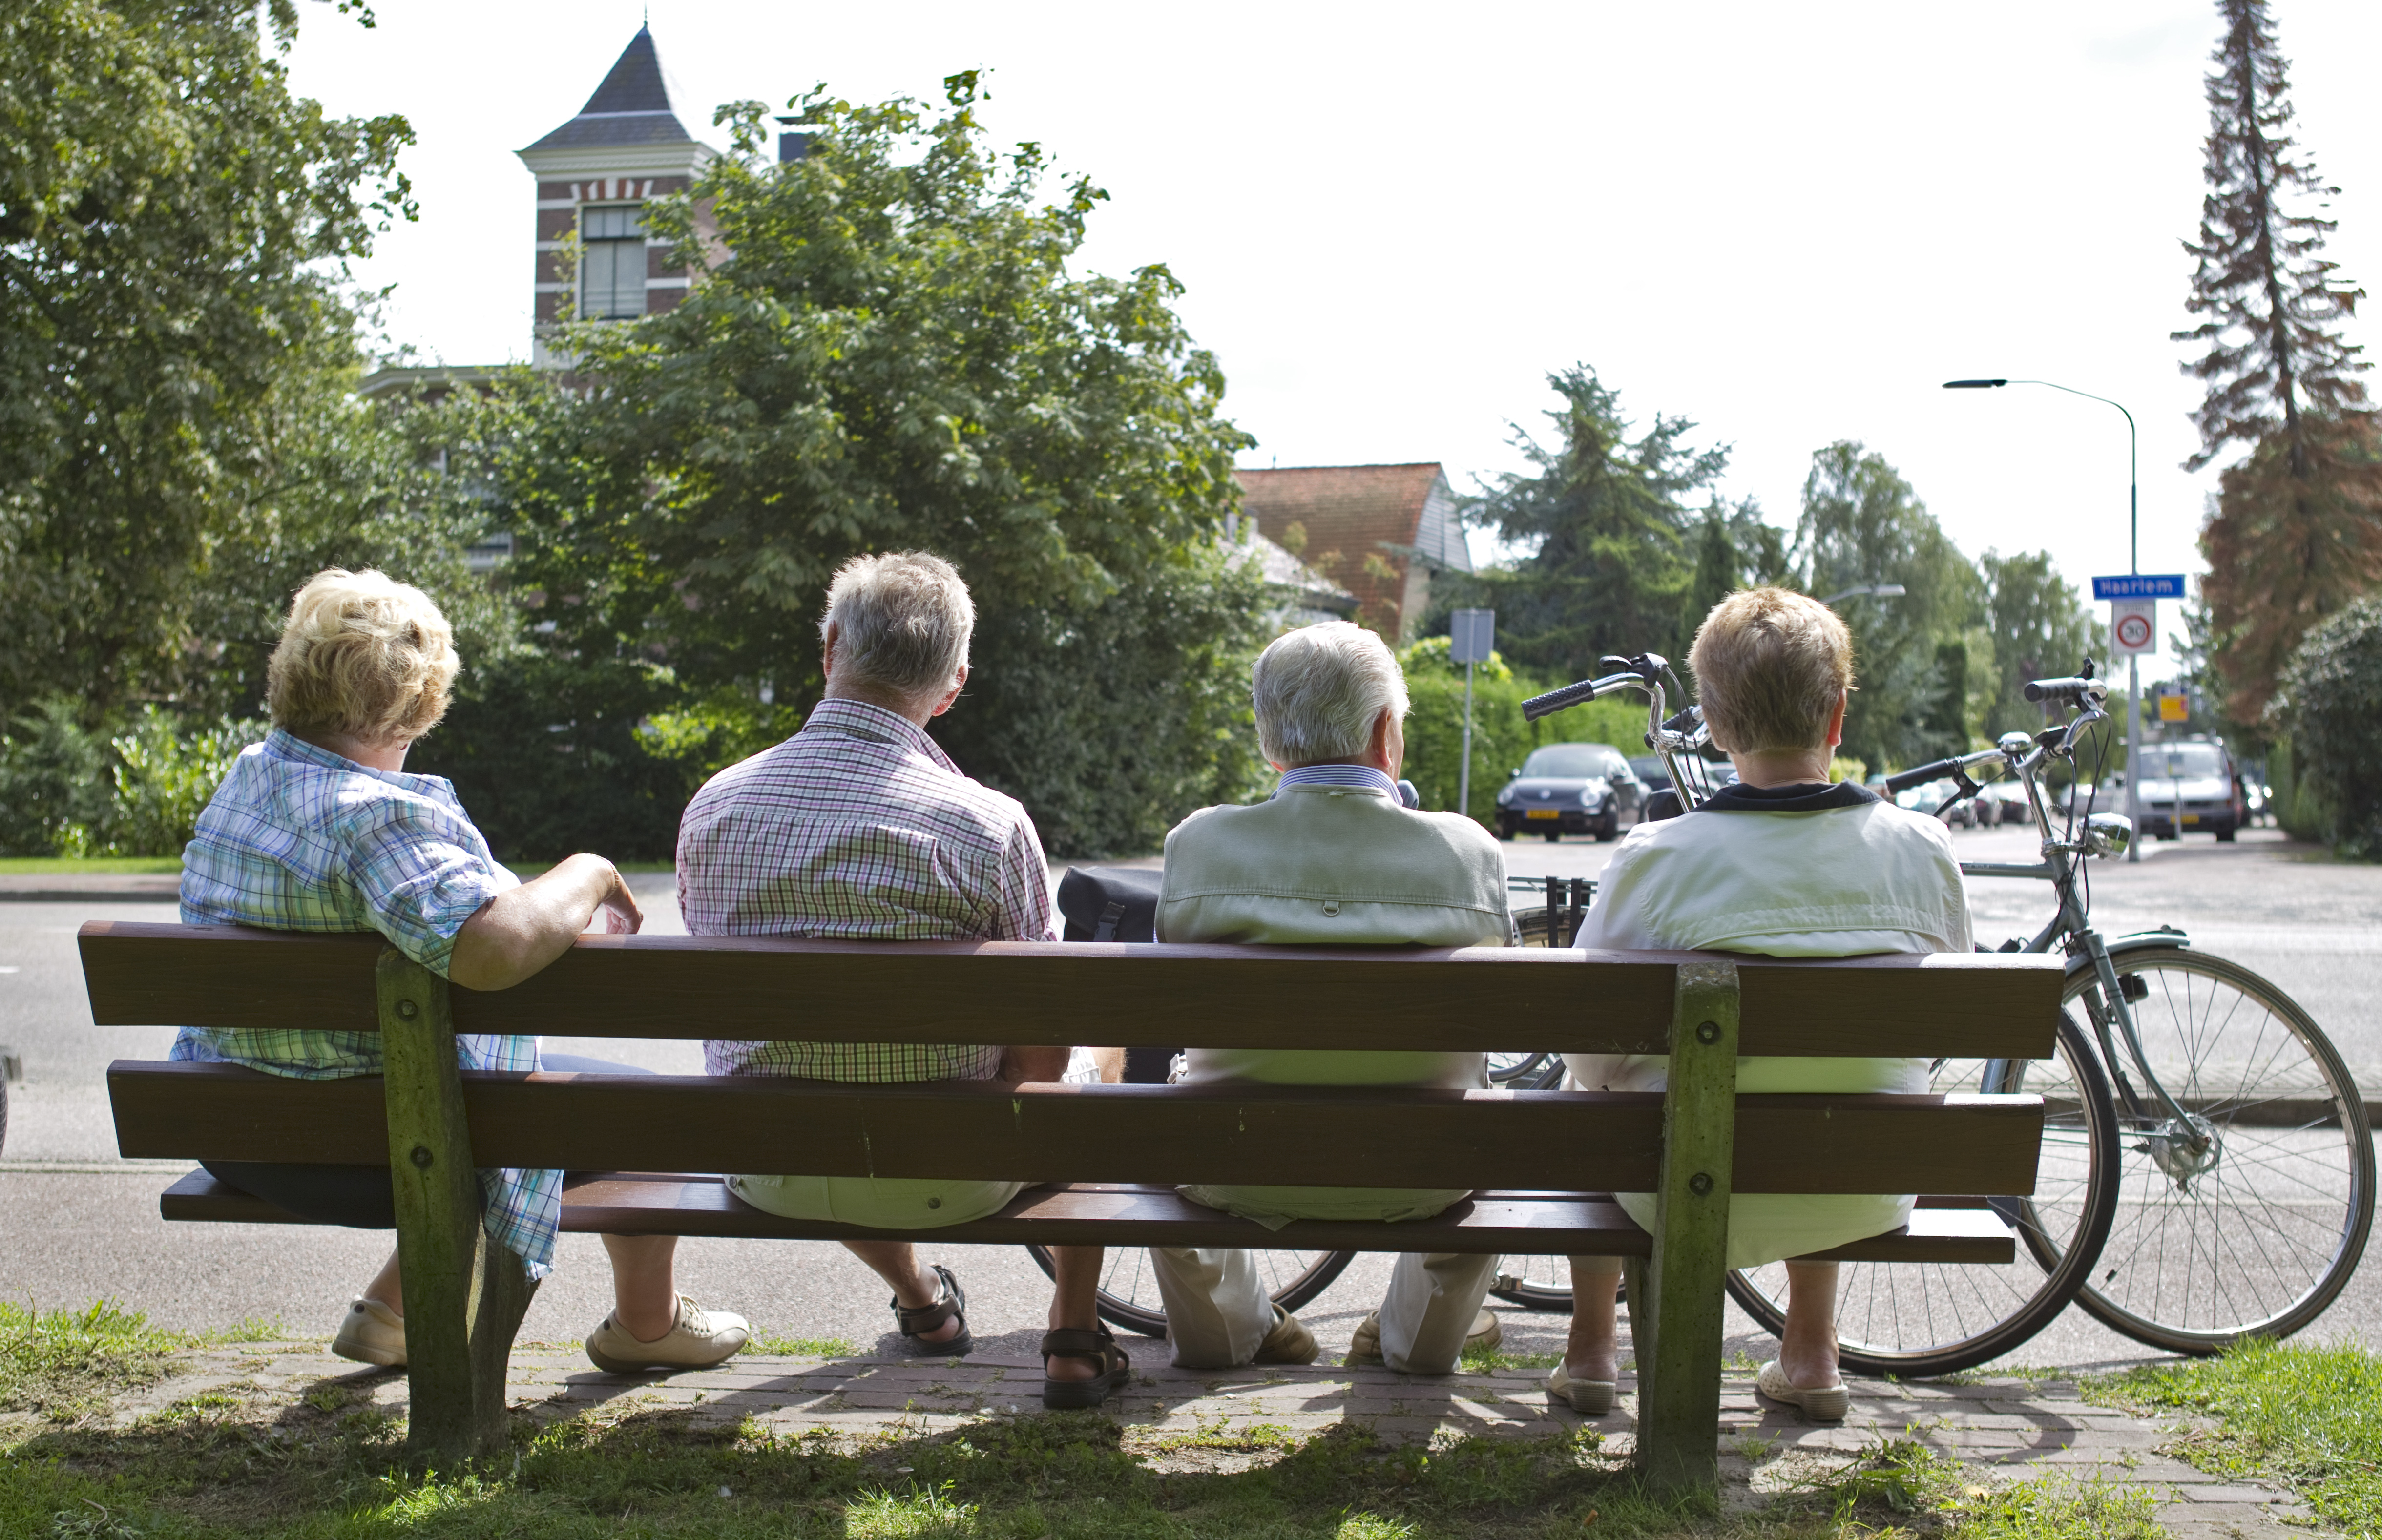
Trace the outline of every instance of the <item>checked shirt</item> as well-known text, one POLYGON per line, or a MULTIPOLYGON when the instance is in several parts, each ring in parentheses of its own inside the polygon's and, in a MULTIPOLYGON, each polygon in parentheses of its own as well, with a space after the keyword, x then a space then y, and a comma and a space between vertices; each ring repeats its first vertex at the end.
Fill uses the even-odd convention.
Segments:
MULTIPOLYGON (((185 925, 244 925, 301 932, 377 932, 407 956, 444 977, 458 931, 488 898, 519 884, 495 859, 445 778, 374 770, 276 729, 264 742, 243 751, 204 810, 184 854, 180 917, 185 925)), ((185 1027, 170 1051, 174 1059, 239 1063, 270 1073, 303 1080, 379 1075, 384 1065, 378 1034, 325 1030, 185 1027)), ((559 1214, 560 1171, 482 1169, 486 1230, 541 1276, 550 1267, 559 1214)), ((531 1071, 539 1068, 539 1041, 532 1036, 458 1034, 458 1059, 465 1070, 531 1071)))
MULTIPOLYGON (((965 776, 925 731, 894 713, 857 701, 821 701, 794 737, 720 773, 699 790, 681 820, 677 856, 679 900, 688 931, 698 935, 783 935, 819 939, 1057 939, 1047 868, 1038 835, 1022 804, 965 776)), ((993 1078, 1001 1049, 970 1045, 884 1045, 712 1040, 706 1043, 706 1069, 711 1074, 766 1074, 864 1082, 993 1078)), ((802 1002, 796 998, 786 1008, 799 1021, 802 1002)))

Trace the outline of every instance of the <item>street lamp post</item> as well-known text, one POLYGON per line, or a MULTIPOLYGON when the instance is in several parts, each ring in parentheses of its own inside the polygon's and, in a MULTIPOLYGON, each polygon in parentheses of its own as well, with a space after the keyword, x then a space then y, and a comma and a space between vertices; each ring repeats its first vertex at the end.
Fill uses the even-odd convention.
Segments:
MULTIPOLYGON (((2110 405, 2119 410, 2128 422, 2130 440, 2130 572, 2139 574, 2139 511, 2138 433, 2130 410, 2115 400, 2047 381, 1988 378, 1946 381, 1945 389, 1976 389, 1997 388, 2012 385, 2030 385, 2051 388, 2110 405)), ((2140 714, 2139 654, 2130 653, 2127 731, 2127 812, 2138 830, 2141 825, 2137 747, 2140 714)), ((2140 840, 2129 840, 2127 859, 2130 863, 2141 861, 2140 840)))

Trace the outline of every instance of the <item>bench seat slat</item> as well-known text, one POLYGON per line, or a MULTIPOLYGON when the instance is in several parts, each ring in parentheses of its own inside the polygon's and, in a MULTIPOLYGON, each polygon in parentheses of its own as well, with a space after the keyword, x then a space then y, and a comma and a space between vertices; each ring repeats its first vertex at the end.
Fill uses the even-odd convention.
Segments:
MULTIPOLYGON (((458 1031, 593 1037, 734 1038, 1335 1049, 1660 1052, 1667 1041, 1676 963, 1695 954, 1590 954, 1563 949, 1332 948, 991 942, 840 942, 761 938, 589 935, 535 977, 501 993, 452 992, 458 1031)), ((2058 959, 2015 953, 1818 959, 1740 959, 1744 1055, 2045 1057, 2051 1052, 2062 970, 2058 959)), ((81 927, 80 947, 94 1021, 101 1025, 282 1026, 376 1032, 372 975, 380 938, 94 921, 81 927)))
MULTIPOLYGON (((1001 1214, 971 1224, 917 1231, 908 1239, 952 1243, 1235 1246, 1259 1249, 1475 1251, 1518 1254, 1646 1255, 1650 1239, 1602 1194, 1483 1192, 1432 1220, 1392 1224, 1302 1221, 1277 1231, 1192 1204, 1171 1189, 1123 1183, 1030 1189, 1001 1214)), ((722 1238, 796 1240, 890 1239, 899 1232, 782 1219, 740 1203, 717 1178, 644 1173, 574 1174, 565 1183, 562 1229, 581 1233, 659 1233, 722 1238)), ((2016 1246, 2008 1231, 1985 1210, 1922 1209, 1908 1229, 1839 1247, 1818 1259, 1992 1264, 2014 1261, 2016 1246)), ((179 1179, 161 1195, 161 1216, 170 1221, 286 1224, 304 1222, 200 1170, 179 1179)))
MULTIPOLYGON (((1663 1106, 1659 1094, 1269 1086, 852 1085, 777 1078, 465 1074, 473 1155, 481 1164, 572 1169, 762 1170, 923 1178, 1001 1175, 1031 1181, 1107 1180, 1497 1188, 1542 1187, 1569 1177, 1580 1188, 1647 1192, 1654 1183, 1663 1106)), ((1936 1192, 2019 1194, 2032 1191, 2043 1116, 2039 1096, 1740 1096, 1734 1186, 1738 1192, 1936 1192)), ((221 1064, 117 1061, 108 1073, 120 1148, 125 1156, 381 1164, 388 1157, 379 1080, 301 1081, 221 1064)))

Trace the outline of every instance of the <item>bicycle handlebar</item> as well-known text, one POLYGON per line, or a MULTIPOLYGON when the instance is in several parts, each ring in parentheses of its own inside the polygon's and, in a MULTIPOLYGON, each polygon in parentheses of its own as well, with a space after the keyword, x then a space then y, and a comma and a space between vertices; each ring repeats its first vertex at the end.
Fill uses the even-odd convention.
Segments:
POLYGON ((1577 682, 1527 700, 1521 705, 1526 721, 1534 721, 1584 701, 1629 686, 1645 688, 1645 681, 1639 674, 1632 672, 1577 682))
POLYGON ((2069 677, 2031 680, 2024 687, 2024 698, 2032 703, 2048 700, 2062 702, 2099 703, 2106 699, 2107 686, 2106 681, 2084 677, 2069 677))
POLYGON ((1944 777, 1961 766, 1960 760, 1954 758, 1932 762, 1886 777, 1883 784, 1886 794, 1890 797, 1913 787, 1944 777))
POLYGON ((1923 764, 1886 777, 1883 783, 1889 797, 1910 788, 1988 764, 2004 763, 2006 758, 1998 749, 1947 758, 1923 764))

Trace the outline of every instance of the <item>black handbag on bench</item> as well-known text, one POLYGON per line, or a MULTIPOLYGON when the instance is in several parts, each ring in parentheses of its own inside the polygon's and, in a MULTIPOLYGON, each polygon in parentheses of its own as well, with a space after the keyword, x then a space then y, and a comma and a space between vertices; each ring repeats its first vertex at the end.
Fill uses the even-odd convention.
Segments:
MULTIPOLYGON (((1062 938, 1068 941, 1117 942, 1153 942, 1161 874, 1156 870, 1119 867, 1070 867, 1058 886, 1057 903, 1065 923, 1062 938)), ((1123 1077, 1125 1083, 1166 1083, 1176 1050, 1163 1047, 1128 1047, 1123 1077)))

